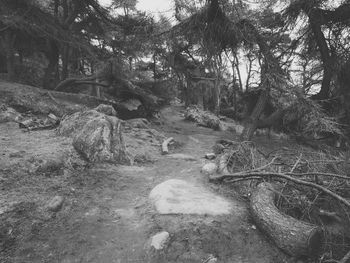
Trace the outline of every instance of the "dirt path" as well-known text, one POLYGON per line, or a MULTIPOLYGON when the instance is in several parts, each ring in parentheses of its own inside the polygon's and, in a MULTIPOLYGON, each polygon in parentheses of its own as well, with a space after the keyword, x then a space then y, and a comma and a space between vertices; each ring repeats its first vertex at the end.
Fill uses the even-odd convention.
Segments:
POLYGON ((162 111, 162 124, 156 128, 173 137, 181 145, 174 152, 190 156, 190 159, 180 155, 174 157, 162 156, 156 162, 142 166, 127 166, 97 165, 81 172, 64 173, 54 177, 40 176, 33 179, 28 175, 23 175, 22 170, 15 171, 9 162, 14 158, 21 158, 25 164, 33 160, 33 156, 51 154, 41 149, 53 149, 69 155, 69 150, 64 147, 69 144, 54 135, 52 131, 24 134, 10 125, 1 124, 0 154, 4 157, 0 163, 0 181, 3 192, 0 196, 3 200, 16 195, 14 208, 0 211, 0 262, 152 262, 204 262, 213 255, 220 262, 287 262, 286 257, 267 242, 249 220, 249 214, 245 203, 231 190, 226 187, 208 184, 206 177, 199 172, 205 161, 203 157, 211 148, 216 139, 226 137, 232 139, 232 134, 227 134, 196 126, 183 120, 179 107, 170 107, 162 111), (231 215, 218 217, 181 215, 159 215, 149 203, 148 198, 150 192, 158 184, 169 179, 182 179, 208 188, 231 200, 234 210, 231 215), (166 251, 159 253, 152 253, 146 244, 151 236, 162 230, 170 232, 170 243, 166 251), (54 195, 65 196, 65 201, 62 210, 53 214, 46 213, 42 208, 47 200, 54 195), (46 147, 40 146, 38 142, 47 142, 46 147))

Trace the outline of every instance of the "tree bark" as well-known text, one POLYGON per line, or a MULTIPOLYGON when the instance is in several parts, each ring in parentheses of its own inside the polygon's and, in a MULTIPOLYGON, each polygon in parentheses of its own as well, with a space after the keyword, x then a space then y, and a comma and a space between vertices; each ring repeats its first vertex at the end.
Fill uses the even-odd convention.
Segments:
POLYGON ((242 79, 239 67, 239 62, 238 57, 236 53, 234 53, 235 64, 236 72, 237 70, 238 81, 239 79, 240 90, 243 91, 243 86, 242 79))
POLYGON ((294 257, 308 256, 309 257, 316 257, 321 250, 323 238, 322 231, 320 227, 296 219, 280 212, 277 208, 274 203, 276 195, 275 196, 275 191, 272 185, 268 183, 260 183, 252 195, 250 201, 250 208, 252 216, 257 225, 267 236, 273 240, 276 245, 286 253, 294 257))
POLYGON ((253 110, 253 111, 246 121, 244 128, 244 129, 241 135, 241 139, 244 141, 250 141, 252 138, 254 133, 258 126, 258 122, 259 118, 265 107, 267 103, 269 95, 269 89, 265 88, 266 89, 262 90, 256 105, 253 110))
POLYGON ((280 121, 281 121, 285 113, 285 110, 281 109, 274 111, 269 117, 268 117, 264 119, 258 121, 257 126, 257 128, 269 128, 271 127, 280 121))
POLYGON ((16 37, 16 35, 12 32, 6 29, 3 39, 4 44, 3 45, 5 49, 6 53, 6 64, 8 76, 8 78, 11 82, 12 81, 15 79, 15 51, 14 44, 16 37))
POLYGON ((43 87, 47 89, 53 89, 55 86, 58 80, 58 76, 57 74, 58 70, 59 54, 59 50, 57 44, 53 41, 48 41, 47 46, 48 50, 45 54, 49 62, 47 68, 46 68, 44 77, 43 82, 43 87))
POLYGON ((244 129, 241 135, 241 139, 244 141, 250 141, 258 125, 258 121, 260 116, 264 109, 268 101, 271 83, 269 81, 266 77, 267 72, 273 72, 274 74, 278 74, 285 75, 276 58, 271 51, 266 41, 253 25, 246 21, 245 26, 250 29, 251 33, 255 34, 256 41, 262 54, 264 55, 264 63, 261 67, 261 80, 262 90, 256 105, 253 111, 250 116, 246 122, 244 129))
POLYGON ((318 100, 323 100, 329 97, 330 86, 333 75, 333 69, 332 71, 333 65, 332 58, 324 35, 321 28, 321 24, 318 23, 318 19, 316 12, 309 12, 309 19, 311 27, 313 33, 318 47, 321 55, 321 59, 323 64, 323 78, 321 87, 320 92, 313 97, 313 99, 318 100))
POLYGON ((215 101, 214 111, 216 115, 218 115, 220 111, 220 100, 221 94, 220 94, 221 92, 220 83, 218 79, 217 78, 214 82, 215 101))
POLYGON ((62 65, 61 80, 64 80, 69 77, 68 76, 69 57, 69 46, 64 44, 61 56, 62 61, 62 65))

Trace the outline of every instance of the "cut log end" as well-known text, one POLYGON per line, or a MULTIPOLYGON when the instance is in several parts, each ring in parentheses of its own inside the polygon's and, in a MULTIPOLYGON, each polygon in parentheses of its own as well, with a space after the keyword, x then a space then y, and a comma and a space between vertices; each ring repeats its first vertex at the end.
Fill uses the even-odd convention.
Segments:
POLYGON ((323 232, 319 227, 315 227, 310 234, 308 242, 308 246, 309 250, 308 253, 310 257, 317 257, 321 251, 323 238, 323 232))
POLYGON ((251 197, 250 206, 252 216, 257 226, 282 250, 286 253, 294 257, 316 257, 321 251, 323 240, 323 233, 321 228, 312 224, 298 220, 279 211, 274 203, 275 199, 275 192, 273 186, 268 183, 261 183, 251 197))

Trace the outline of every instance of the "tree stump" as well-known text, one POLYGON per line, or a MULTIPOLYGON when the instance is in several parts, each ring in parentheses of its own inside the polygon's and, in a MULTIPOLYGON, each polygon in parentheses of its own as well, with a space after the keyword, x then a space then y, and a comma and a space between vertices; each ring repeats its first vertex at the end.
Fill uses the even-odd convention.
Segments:
POLYGON ((310 257, 316 257, 321 251, 323 236, 321 228, 315 225, 301 221, 280 212, 275 205, 275 198, 276 196, 275 191, 272 185, 268 183, 260 183, 252 195, 250 201, 250 208, 252 216, 257 226, 267 235, 272 239, 277 246, 286 253, 294 257, 301 257, 305 256, 310 257))

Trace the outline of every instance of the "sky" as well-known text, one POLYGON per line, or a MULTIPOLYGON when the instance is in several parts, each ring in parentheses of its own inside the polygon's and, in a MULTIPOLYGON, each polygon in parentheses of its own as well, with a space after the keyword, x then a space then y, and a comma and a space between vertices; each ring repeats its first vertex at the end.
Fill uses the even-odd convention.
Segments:
MULTIPOLYGON (((160 13, 167 16, 171 16, 173 13, 173 9, 174 3, 173 5, 173 0, 138 0, 137 6, 136 6, 138 10, 143 11, 147 11, 145 12, 151 13, 155 16, 156 16, 160 13)), ((111 0, 99 0, 102 5, 107 6, 111 3, 111 0)))

